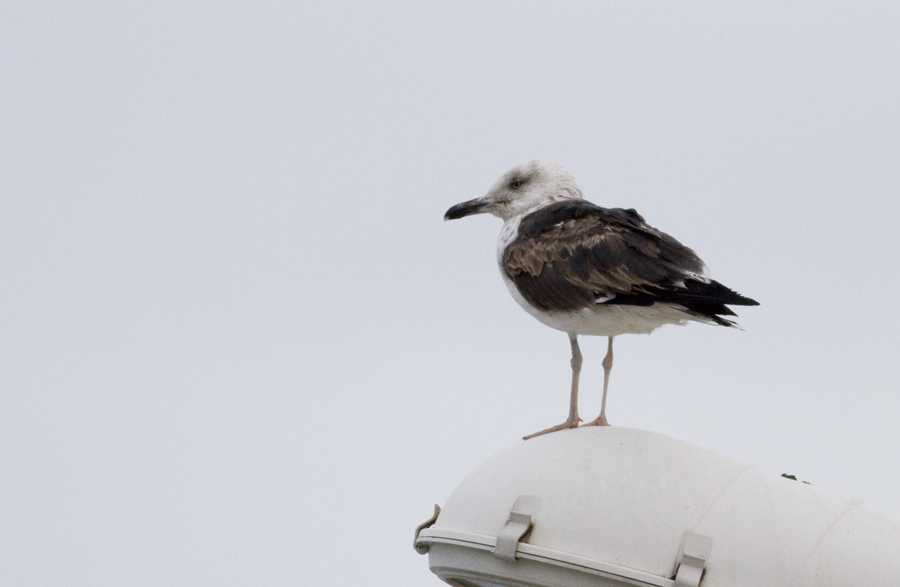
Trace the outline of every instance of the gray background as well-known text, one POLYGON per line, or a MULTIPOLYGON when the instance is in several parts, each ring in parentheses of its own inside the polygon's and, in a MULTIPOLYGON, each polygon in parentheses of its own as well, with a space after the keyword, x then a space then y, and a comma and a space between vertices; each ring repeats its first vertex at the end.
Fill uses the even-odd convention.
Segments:
MULTIPOLYGON (((526 434, 563 420, 567 409, 569 347, 565 335, 542 326, 517 307, 501 283, 493 256, 500 221, 484 216, 444 224, 441 215, 452 204, 481 195, 508 167, 536 158, 556 158, 575 176, 588 198, 603 206, 635 207, 653 224, 700 252, 715 278, 762 303, 739 311, 744 332, 694 324, 618 339, 608 408, 612 424, 658 431, 746 461, 773 475, 787 472, 900 517, 900 396, 897 392, 900 187, 900 6, 892 2, 633 2, 420 4, 218 3, 3 3, 0 15, 0 581, 4 585, 437 585, 411 544, 412 531, 476 464, 526 434)), ((604 339, 584 340, 583 417, 599 412, 604 339)))

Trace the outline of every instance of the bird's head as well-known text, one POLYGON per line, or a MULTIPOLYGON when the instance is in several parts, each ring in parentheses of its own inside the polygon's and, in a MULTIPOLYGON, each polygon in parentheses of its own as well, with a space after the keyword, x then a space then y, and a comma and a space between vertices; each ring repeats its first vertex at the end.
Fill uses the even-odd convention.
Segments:
POLYGON ((564 199, 581 198, 582 195, 573 177, 558 163, 545 160, 536 160, 513 168, 500 177, 485 196, 454 205, 445 213, 444 220, 450 220, 481 213, 490 213, 506 221, 552 202, 564 199))

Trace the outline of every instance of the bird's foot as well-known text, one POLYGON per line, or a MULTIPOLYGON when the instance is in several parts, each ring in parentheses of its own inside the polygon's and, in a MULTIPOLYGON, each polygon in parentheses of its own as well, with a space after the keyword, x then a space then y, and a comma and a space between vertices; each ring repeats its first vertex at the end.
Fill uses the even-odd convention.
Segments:
POLYGON ((611 426, 605 416, 599 417, 593 421, 585 424, 582 426, 611 426))
POLYGON ((575 420, 568 420, 563 423, 543 430, 524 437, 523 440, 527 440, 538 436, 562 430, 567 429, 577 428, 579 423, 582 419, 578 418, 575 420))

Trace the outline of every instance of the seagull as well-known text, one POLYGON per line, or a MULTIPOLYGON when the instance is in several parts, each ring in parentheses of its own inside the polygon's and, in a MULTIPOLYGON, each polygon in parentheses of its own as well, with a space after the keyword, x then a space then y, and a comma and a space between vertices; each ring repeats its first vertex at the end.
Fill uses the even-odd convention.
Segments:
POLYGON ((444 221, 482 213, 490 213, 504 221, 497 247, 497 259, 503 280, 516 302, 541 323, 569 334, 572 375, 569 415, 565 422, 525 437, 529 438, 578 426, 578 383, 583 359, 577 340, 578 335, 608 336, 607 353, 603 361, 604 381, 600 416, 584 426, 607 426, 606 401, 613 358, 613 337, 630 333, 647 334, 666 324, 682 325, 690 321, 730 327, 738 326, 724 316, 736 315, 727 305, 754 306, 759 304, 707 277, 706 267, 696 253, 668 235, 650 226, 634 209, 604 208, 585 200, 573 177, 558 162, 537 160, 515 167, 500 177, 485 196, 455 205, 445 212, 444 221))

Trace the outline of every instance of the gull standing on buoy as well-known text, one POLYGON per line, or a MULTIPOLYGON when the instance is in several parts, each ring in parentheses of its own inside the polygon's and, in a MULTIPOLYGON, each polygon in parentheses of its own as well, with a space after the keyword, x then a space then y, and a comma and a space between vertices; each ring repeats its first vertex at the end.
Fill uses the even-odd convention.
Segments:
POLYGON ((736 315, 727 305, 759 305, 706 276, 706 267, 696 253, 665 233, 653 228, 633 209, 602 208, 585 200, 573 177, 556 162, 539 160, 515 167, 501 177, 485 196, 455 205, 444 214, 445 221, 480 213, 490 213, 504 220, 496 250, 502 278, 518 304, 543 324, 568 334, 572 351, 572 378, 569 416, 566 421, 525 438, 578 426, 578 384, 582 361, 577 335, 608 336, 608 350, 603 362, 604 384, 600 416, 586 425, 609 425, 605 413, 610 372, 613 362, 613 338, 619 334, 648 333, 663 325, 693 321, 731 327, 736 323, 722 317, 736 315))

